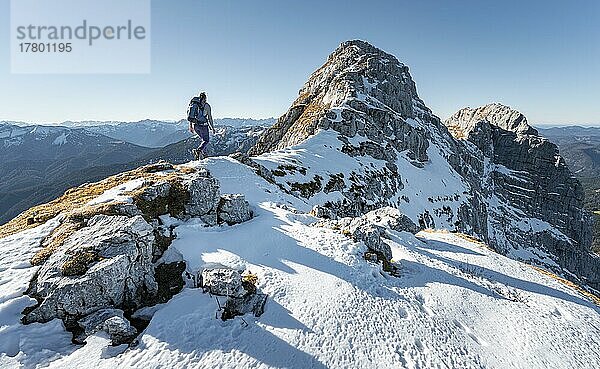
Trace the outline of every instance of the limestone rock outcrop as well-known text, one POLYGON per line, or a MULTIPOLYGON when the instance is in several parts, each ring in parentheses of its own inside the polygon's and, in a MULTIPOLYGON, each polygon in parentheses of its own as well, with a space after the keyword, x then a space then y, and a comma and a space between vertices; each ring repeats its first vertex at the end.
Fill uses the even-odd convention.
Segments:
POLYGON ((582 186, 569 170, 556 145, 539 135, 536 130, 528 125, 525 117, 519 112, 501 104, 496 103, 473 109, 465 108, 452 115, 445 123, 463 146, 460 155, 475 164, 464 175, 486 200, 489 226, 486 239, 496 249, 507 254, 515 253, 514 245, 540 251, 550 255, 564 268, 582 277, 584 281, 593 286, 600 286, 600 258, 590 252, 591 238, 591 216, 583 208, 584 195, 582 186))
POLYGON ((80 317, 109 306, 124 307, 140 306, 145 296, 154 294, 158 288, 153 277, 152 246, 154 241, 153 228, 140 216, 133 217, 98 215, 90 219, 85 227, 77 231, 67 238, 63 244, 41 267, 28 293, 42 302, 25 316, 25 322, 45 322, 55 318, 80 317))
POLYGON ((444 122, 455 138, 467 138, 479 123, 483 121, 493 122, 493 125, 503 130, 512 132, 523 135, 537 135, 537 131, 533 127, 529 126, 527 119, 523 114, 505 105, 498 103, 493 103, 475 109, 467 108, 459 110, 444 122))
POLYGON ((166 302, 186 285, 183 276, 187 266, 179 253, 170 246, 177 233, 172 224, 163 222, 162 216, 167 215, 184 221, 193 217, 202 219, 207 226, 217 225, 218 219, 229 224, 242 223, 252 217, 248 203, 242 195, 221 194, 218 180, 205 169, 159 163, 152 166, 125 173, 98 183, 86 185, 74 190, 62 203, 61 223, 42 243, 42 248, 30 261, 40 267, 30 284, 27 294, 39 302, 24 311, 23 323, 46 322, 59 317, 65 322, 65 326, 76 334, 83 328, 83 333, 78 335, 80 341, 93 332, 101 330, 107 332, 115 344, 131 341, 136 332, 127 319, 133 312, 142 307, 166 302), (77 195, 84 196, 90 192, 101 194, 82 203, 77 195), (97 191, 98 186, 105 192, 97 191))

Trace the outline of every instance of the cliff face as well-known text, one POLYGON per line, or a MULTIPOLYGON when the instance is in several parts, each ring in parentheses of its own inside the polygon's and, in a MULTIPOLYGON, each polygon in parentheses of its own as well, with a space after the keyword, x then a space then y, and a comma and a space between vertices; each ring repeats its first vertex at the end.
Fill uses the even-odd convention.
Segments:
POLYGON ((475 172, 467 174, 470 182, 479 182, 482 194, 487 203, 489 241, 497 250, 520 257, 523 250, 516 251, 512 245, 519 245, 528 252, 537 253, 541 251, 553 255, 557 262, 571 272, 578 274, 597 286, 600 280, 598 272, 599 258, 590 252, 591 238, 591 218, 583 208, 583 187, 571 173, 559 153, 557 146, 539 135, 536 130, 529 126, 526 119, 521 113, 501 104, 490 104, 476 109, 467 108, 462 109, 449 118, 445 123, 463 146, 462 154, 477 159, 479 165, 472 166, 475 172))
POLYGON ((357 216, 384 206, 395 206, 423 228, 441 228, 469 233, 486 241, 498 251, 516 258, 558 269, 563 268, 580 276, 592 286, 600 287, 600 279, 597 272, 598 258, 589 252, 591 237, 589 217, 582 208, 583 193, 580 184, 570 173, 554 144, 538 136, 523 114, 500 104, 492 104, 476 109, 462 109, 443 124, 420 99, 407 67, 392 56, 363 41, 349 41, 341 44, 328 58, 325 64, 312 74, 292 106, 258 141, 250 152, 256 162, 271 170, 274 180, 283 188, 304 198, 318 209, 319 214, 330 217, 357 216))

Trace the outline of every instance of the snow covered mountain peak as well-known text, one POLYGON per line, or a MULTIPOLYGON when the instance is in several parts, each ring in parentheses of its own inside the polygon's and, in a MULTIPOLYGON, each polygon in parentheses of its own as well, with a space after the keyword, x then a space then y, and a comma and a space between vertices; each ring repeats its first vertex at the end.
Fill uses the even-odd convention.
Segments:
POLYGON ((462 109, 444 123, 428 109, 419 97, 407 67, 392 56, 363 41, 348 41, 340 45, 328 58, 324 65, 312 74, 287 112, 261 136, 249 154, 258 155, 254 160, 275 174, 272 179, 283 188, 304 198, 321 214, 332 218, 360 215, 383 206, 396 207, 422 228, 438 228, 468 233, 486 241, 499 252, 533 263, 548 266, 559 272, 562 266, 596 288, 600 287, 599 258, 590 252, 591 232, 590 216, 583 209, 583 193, 580 184, 570 173, 554 144, 538 136, 523 114, 504 105, 496 103, 473 109, 462 109))
POLYGON ((309 80, 301 90, 299 94, 317 96, 323 92, 322 104, 331 108, 340 106, 349 101, 356 100, 391 109, 405 117, 414 117, 413 100, 421 101, 418 97, 415 84, 410 75, 408 67, 400 62, 396 57, 381 50, 364 41, 354 40, 342 43, 328 58, 326 63, 314 73, 309 80))

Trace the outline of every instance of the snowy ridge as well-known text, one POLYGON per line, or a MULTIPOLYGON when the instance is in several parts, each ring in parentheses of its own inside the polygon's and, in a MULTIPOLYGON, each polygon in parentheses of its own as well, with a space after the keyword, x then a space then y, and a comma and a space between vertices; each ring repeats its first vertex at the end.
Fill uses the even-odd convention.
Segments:
MULTIPOLYGON (((342 152, 342 144, 335 131, 321 131, 301 144, 255 157, 255 161, 276 172, 280 169, 291 168, 282 176, 277 176, 277 182, 290 191, 295 190, 290 184, 307 182, 318 176, 325 182, 330 178, 341 173, 347 175, 342 178, 345 187, 351 187, 352 183, 347 174, 354 173, 366 177, 371 169, 385 167, 386 161, 366 156, 352 157, 342 152)), ((417 223, 424 212, 431 209, 434 202, 437 210, 447 206, 456 214, 460 205, 466 201, 465 193, 469 190, 468 186, 447 162, 436 146, 430 146, 427 151, 430 159, 423 168, 415 167, 405 154, 400 154, 395 163, 403 179, 403 188, 396 192, 389 202, 398 205, 399 209, 417 223)), ((329 202, 343 201, 343 197, 338 190, 327 193, 319 192, 307 199, 307 205, 314 206, 329 202)), ((440 211, 432 211, 438 228, 454 229, 451 218, 440 211)), ((359 136, 349 139, 350 144, 357 146, 371 140, 359 136)), ((372 204, 380 203, 382 199, 368 199, 372 204)))
POLYGON ((0 139, 3 143, 3 147, 6 148, 19 145, 23 142, 24 136, 34 137, 32 138, 37 141, 42 140, 51 135, 56 136, 53 144, 57 145, 65 140, 68 129, 62 127, 32 126, 25 126, 23 127, 9 124, 0 125, 0 139))
POLYGON ((51 222, 37 229, 0 241, 5 256, 0 260, 2 281, 11 281, 0 286, 3 298, 0 308, 4 353, 0 355, 0 366, 9 367, 38 364, 52 368, 171 367, 233 368, 268 367, 310 368, 375 367, 546 368, 549 363, 558 368, 589 368, 590 363, 600 363, 600 310, 576 292, 523 264, 495 253, 478 244, 444 232, 413 234, 389 231, 386 242, 391 246, 394 260, 403 266, 401 277, 392 277, 381 270, 381 266, 361 259, 365 246, 346 237, 339 231, 311 226, 317 219, 307 214, 309 206, 258 176, 250 169, 231 159, 206 159, 201 165, 216 175, 225 192, 245 194, 257 215, 254 220, 235 226, 205 227, 196 219, 176 224, 177 238, 171 247, 183 256, 190 272, 214 263, 250 270, 259 277, 259 287, 270 295, 264 315, 259 318, 236 319, 225 322, 215 319, 216 301, 198 289, 187 288, 167 303, 152 309, 153 318, 135 347, 110 347, 108 338, 101 333, 87 339, 87 346, 73 346, 60 321, 24 326, 19 324, 20 309, 32 302, 15 291, 24 291, 35 268, 19 262, 36 250, 36 242, 57 224, 51 222), (40 337, 53 337, 51 347, 40 337))

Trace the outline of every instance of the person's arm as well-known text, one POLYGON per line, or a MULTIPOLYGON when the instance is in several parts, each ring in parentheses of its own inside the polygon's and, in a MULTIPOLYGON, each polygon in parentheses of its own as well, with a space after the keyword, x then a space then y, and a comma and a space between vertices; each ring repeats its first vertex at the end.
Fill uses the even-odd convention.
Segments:
POLYGON ((214 135, 215 131, 216 133, 214 126, 212 115, 212 113, 210 105, 208 105, 208 111, 207 118, 211 129, 214 135))
MULTIPOLYGON (((191 133, 194 133, 193 125, 192 121, 188 121, 189 123, 189 128, 188 128, 191 133)), ((190 103, 188 107, 187 114, 189 116, 190 109, 191 109, 192 102, 190 100, 190 103)))

